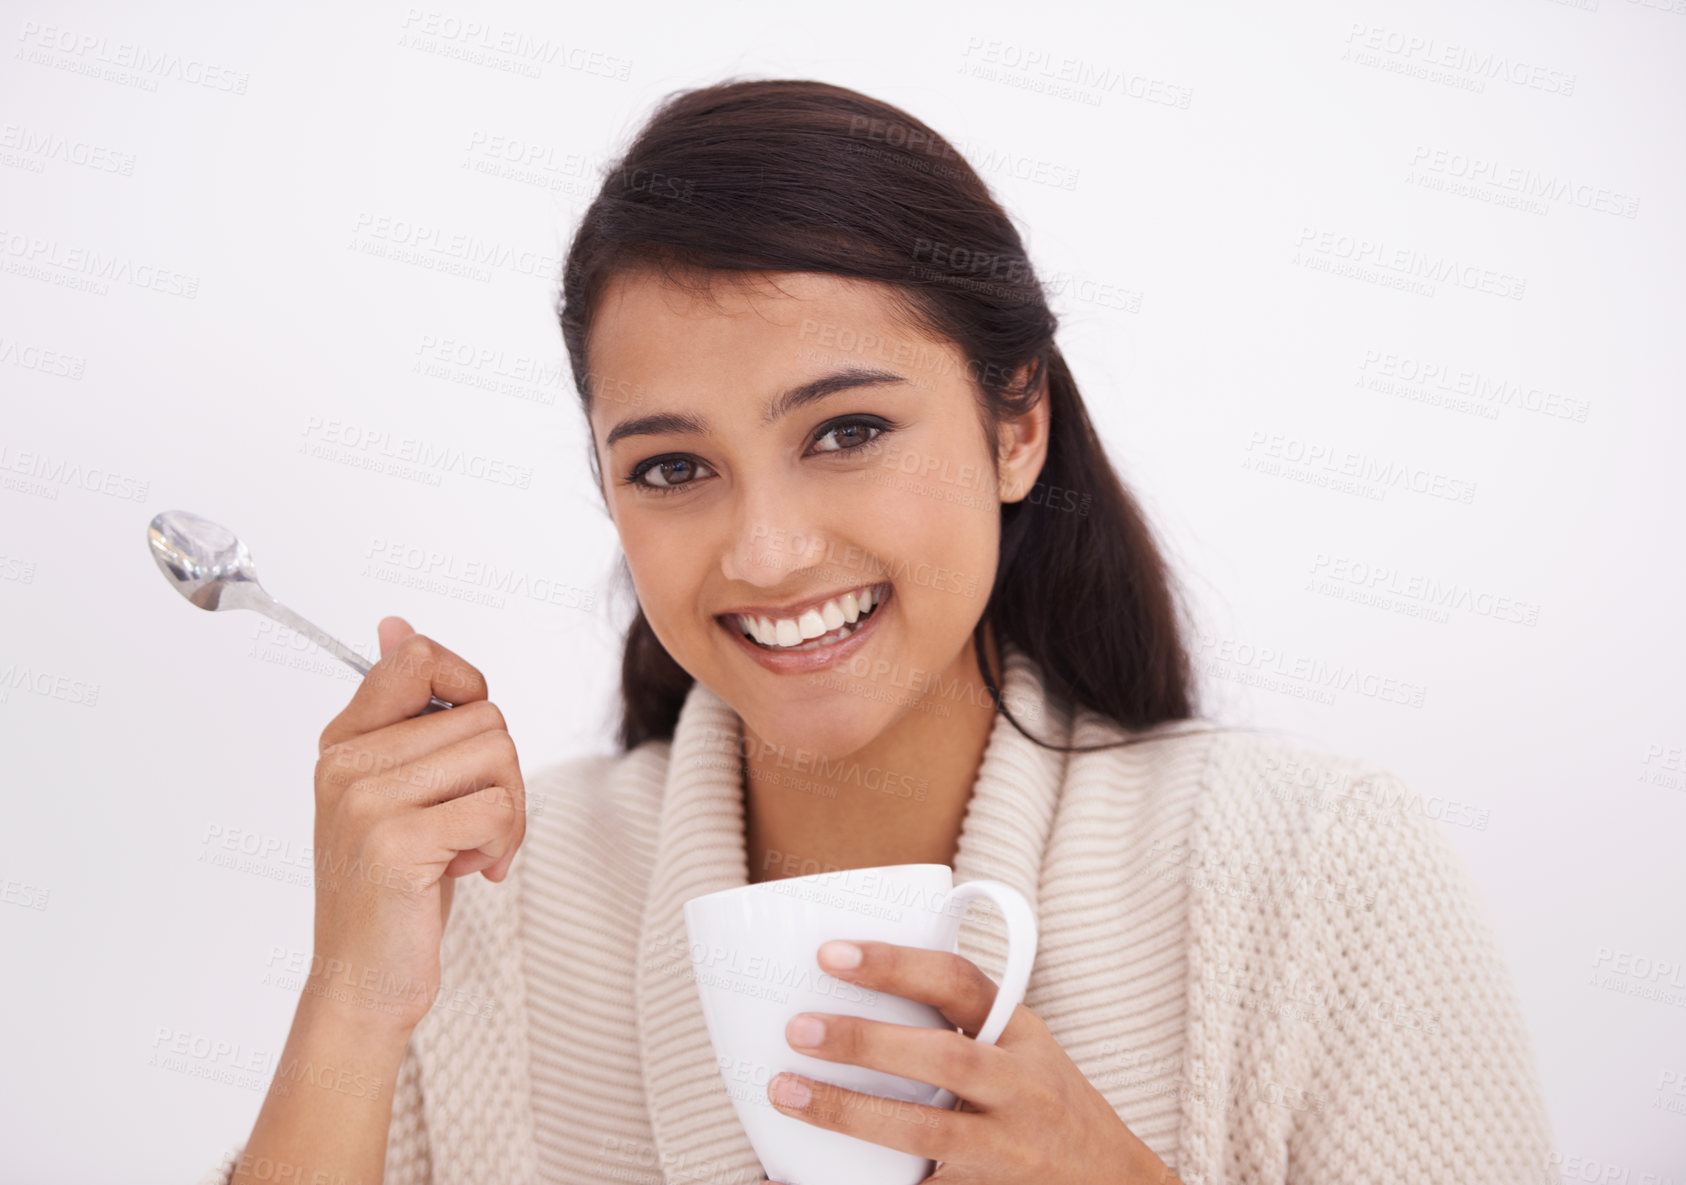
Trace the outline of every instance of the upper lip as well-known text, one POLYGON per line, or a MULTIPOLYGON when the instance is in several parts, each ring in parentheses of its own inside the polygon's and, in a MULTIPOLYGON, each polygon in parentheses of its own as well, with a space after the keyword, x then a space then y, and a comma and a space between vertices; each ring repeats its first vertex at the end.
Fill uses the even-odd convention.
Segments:
POLYGON ((845 594, 864 588, 875 589, 875 603, 888 586, 886 582, 863 582, 802 601, 779 607, 761 606, 741 607, 721 612, 718 616, 725 617, 740 615, 755 618, 765 617, 772 620, 785 619, 796 619, 809 610, 817 610, 829 600, 839 600, 845 594))

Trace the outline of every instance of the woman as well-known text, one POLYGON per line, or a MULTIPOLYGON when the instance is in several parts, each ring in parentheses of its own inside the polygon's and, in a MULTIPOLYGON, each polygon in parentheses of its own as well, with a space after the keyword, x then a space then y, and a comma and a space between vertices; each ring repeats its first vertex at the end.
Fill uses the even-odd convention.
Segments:
POLYGON ((792 1019, 791 1047, 947 1086, 963 1100, 956 1112, 891 1116, 816 1080, 757 1082, 784 1113, 939 1161, 935 1182, 1510 1182, 1546 1170, 1552 1138, 1513 989, 1475 890, 1444 838, 1385 769, 1198 721, 1171 582, 1146 524, 1097 441, 1018 234, 977 176, 939 135, 902 111, 833 85, 750 80, 670 98, 607 176, 565 264, 561 324, 592 435, 592 464, 638 597, 623 662, 622 754, 562 761, 526 781, 479 672, 396 618, 381 623, 382 660, 323 734, 317 776, 317 956, 270 1096, 246 1145, 212 1179, 393 1181, 760 1182, 763 1178, 710 1047, 682 937, 684 900, 737 884, 836 869, 931 861, 1014 885, 1037 909, 1041 940, 1027 995, 994 1048, 972 1043, 1005 958, 1004 929, 992 911, 967 916, 958 956, 861 942, 831 974, 938 1006, 961 1032, 909 1030, 836 1015, 792 1019), (459 706, 416 717, 431 692, 459 706))

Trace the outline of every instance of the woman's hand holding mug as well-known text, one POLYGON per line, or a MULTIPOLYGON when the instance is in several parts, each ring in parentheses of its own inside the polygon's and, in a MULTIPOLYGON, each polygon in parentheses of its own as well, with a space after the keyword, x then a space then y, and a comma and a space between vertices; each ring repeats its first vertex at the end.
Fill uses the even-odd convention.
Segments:
POLYGON ((883 942, 831 940, 819 948, 819 966, 828 974, 863 988, 930 1004, 961 1031, 894 1024, 853 1016, 809 1012, 793 1017, 785 1032, 792 1049, 823 1060, 864 1066, 942 1087, 960 1098, 961 1111, 908 1103, 887 1107, 881 1100, 799 1075, 779 1074, 769 1082, 768 1099, 781 1112, 814 1125, 940 1162, 926 1182, 986 1185, 1045 1185, 1049 1182, 1081 1182, 1092 1185, 1178 1185, 1178 1179, 1128 1127, 1031 1010, 1019 1003, 993 1045, 973 1040, 995 1002, 998 986, 974 963, 959 954, 883 942))
POLYGON ((305 993, 317 997, 313 1007, 407 1035, 429 1011, 440 985, 440 943, 452 903, 453 878, 481 872, 494 883, 504 878, 525 833, 525 794, 516 749, 479 670, 394 616, 380 624, 381 654, 346 707, 321 733, 315 776, 314 852, 316 889, 313 956, 305 993), (449 710, 417 716, 432 694, 455 705, 449 710))

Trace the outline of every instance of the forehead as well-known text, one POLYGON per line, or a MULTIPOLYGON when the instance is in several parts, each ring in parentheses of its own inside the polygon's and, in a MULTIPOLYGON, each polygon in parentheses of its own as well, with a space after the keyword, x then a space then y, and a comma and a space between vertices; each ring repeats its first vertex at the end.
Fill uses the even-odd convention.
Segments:
MULTIPOLYGON (((876 349, 873 357, 846 358, 835 349, 836 341, 916 341, 936 344, 915 325, 906 305, 891 285, 824 273, 802 272, 684 272, 675 280, 648 269, 615 274, 602 288, 587 337, 588 366, 597 387, 613 382, 617 389, 663 392, 679 381, 690 394, 710 371, 731 376, 733 387, 784 384, 793 373, 813 369, 823 354, 834 361, 871 364, 891 355, 876 349)), ((591 418, 616 417, 613 408, 594 398, 591 418)))
POLYGON ((647 340, 651 334, 689 336, 801 332, 804 322, 827 316, 845 317, 857 322, 889 322, 899 320, 902 309, 891 286, 849 277, 810 272, 682 272, 675 279, 649 269, 616 273, 605 285, 593 316, 588 345, 614 351, 628 337, 647 340))

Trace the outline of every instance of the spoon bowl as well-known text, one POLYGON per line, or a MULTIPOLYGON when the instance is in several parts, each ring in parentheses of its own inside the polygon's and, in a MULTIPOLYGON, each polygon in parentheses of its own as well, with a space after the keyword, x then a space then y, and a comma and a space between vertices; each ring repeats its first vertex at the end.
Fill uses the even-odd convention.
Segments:
MULTIPOLYGON (((260 585, 251 555, 242 540, 226 527, 189 512, 173 509, 153 516, 148 529, 149 551, 168 581, 189 603, 208 611, 251 609, 289 628, 366 676, 372 663, 271 597, 260 585)), ((420 715, 454 706, 432 695, 420 715)))

